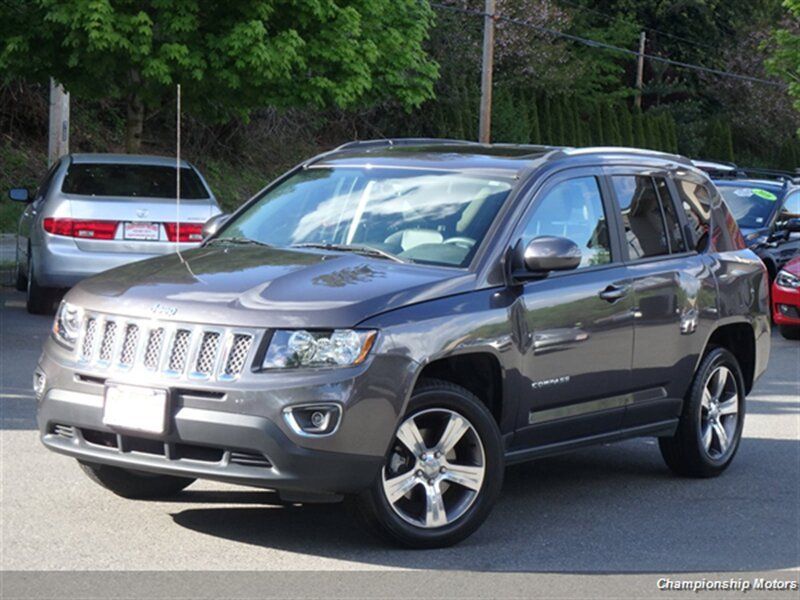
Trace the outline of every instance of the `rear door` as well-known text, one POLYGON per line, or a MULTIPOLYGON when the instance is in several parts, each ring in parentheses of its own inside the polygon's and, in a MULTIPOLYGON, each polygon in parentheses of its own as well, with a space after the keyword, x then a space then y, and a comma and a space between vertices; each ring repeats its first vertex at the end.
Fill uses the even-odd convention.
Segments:
MULTIPOLYGON (((631 384, 636 400, 627 406, 623 424, 625 428, 640 426, 667 420, 677 417, 696 362, 703 286, 711 281, 708 267, 702 255, 689 245, 686 219, 679 212, 669 174, 665 172, 624 167, 609 169, 609 183, 614 196, 616 213, 621 223, 621 244, 624 249, 628 275, 631 281, 634 319, 634 336, 631 384)), ((706 296, 713 301, 715 294, 712 287, 706 296)))
POLYGON ((629 400, 631 359, 633 335, 631 286, 613 229, 614 225, 600 169, 576 169, 554 176, 537 195, 512 240, 526 243, 538 236, 553 235, 572 239, 581 250, 582 260, 578 269, 550 274, 545 278, 526 282, 522 285, 524 355, 522 359, 522 375, 527 384, 526 394, 521 398, 515 445, 522 447, 541 446, 615 430, 620 427, 625 406, 629 400))
POLYGON ((203 223, 219 211, 205 186, 192 168, 181 168, 181 194, 180 207, 176 201, 176 171, 174 166, 160 165, 113 163, 79 163, 70 164, 64 179, 61 192, 70 205, 71 218, 96 225, 92 227, 76 228, 75 241, 80 250, 91 251, 156 254, 170 251, 180 235, 180 241, 186 243, 199 243, 202 239, 200 233, 203 223), (107 222, 106 226, 97 226, 97 222, 107 222), (181 222, 181 231, 175 226, 181 222))

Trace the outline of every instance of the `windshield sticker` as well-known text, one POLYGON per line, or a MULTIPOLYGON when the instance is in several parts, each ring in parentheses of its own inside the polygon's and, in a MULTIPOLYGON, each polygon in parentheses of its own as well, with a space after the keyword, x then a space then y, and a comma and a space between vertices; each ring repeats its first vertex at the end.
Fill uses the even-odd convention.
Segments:
POLYGON ((755 219, 758 224, 762 224, 764 220, 763 217, 758 217, 755 219))
POLYGON ((739 188, 734 190, 734 194, 739 197, 749 197, 753 195, 753 191, 749 188, 739 188))
POLYGON ((755 195, 766 200, 773 201, 773 202, 777 200, 777 196, 774 194, 768 191, 760 189, 753 189, 753 195, 755 195))

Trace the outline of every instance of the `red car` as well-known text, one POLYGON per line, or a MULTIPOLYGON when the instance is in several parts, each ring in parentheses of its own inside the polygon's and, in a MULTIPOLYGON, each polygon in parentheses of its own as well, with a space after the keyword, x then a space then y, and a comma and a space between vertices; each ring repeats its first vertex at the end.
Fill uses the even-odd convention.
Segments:
POLYGON ((781 333, 785 338, 795 340, 800 339, 800 256, 796 256, 781 269, 775 279, 772 289, 772 309, 774 322, 778 325, 781 333))

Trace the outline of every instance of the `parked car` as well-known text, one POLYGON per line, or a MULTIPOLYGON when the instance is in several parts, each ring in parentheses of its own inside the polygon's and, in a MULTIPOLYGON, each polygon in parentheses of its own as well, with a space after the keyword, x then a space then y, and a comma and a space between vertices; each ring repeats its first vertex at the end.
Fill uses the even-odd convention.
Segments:
POLYGON ((180 215, 176 209, 176 159, 167 157, 103 154, 72 154, 62 158, 53 165, 32 195, 24 188, 11 189, 10 199, 29 204, 19 220, 16 257, 16 287, 27 294, 28 312, 40 314, 52 312, 58 291, 72 286, 83 278, 123 264, 158 255, 197 247, 202 240, 201 231, 204 222, 220 211, 213 194, 197 169, 186 161, 181 162, 181 194, 180 215))
POLYGON ((796 340, 800 339, 800 254, 784 266, 778 273, 772 288, 772 308, 773 320, 777 324, 782 335, 787 339, 796 340))
POLYGON ((800 252, 800 233, 790 220, 800 218, 800 180, 790 173, 761 169, 744 169, 730 163, 718 163, 695 160, 693 164, 709 174, 733 213, 748 246, 756 252, 766 265, 772 282, 782 266, 800 252))
POLYGON ((198 249, 124 266, 81 282, 65 296, 34 376, 41 440, 47 448, 77 458, 93 481, 124 497, 148 498, 177 493, 199 477, 274 489, 288 502, 349 500, 365 523, 393 541, 411 547, 438 547, 462 541, 485 520, 500 493, 505 465, 624 438, 657 435, 662 456, 675 474, 707 478, 724 472, 737 451, 745 416, 745 397, 767 366, 770 338, 767 274, 762 262, 745 246, 735 222, 711 181, 682 157, 627 149, 563 149, 427 140, 385 140, 349 144, 299 165, 249 200, 198 249))

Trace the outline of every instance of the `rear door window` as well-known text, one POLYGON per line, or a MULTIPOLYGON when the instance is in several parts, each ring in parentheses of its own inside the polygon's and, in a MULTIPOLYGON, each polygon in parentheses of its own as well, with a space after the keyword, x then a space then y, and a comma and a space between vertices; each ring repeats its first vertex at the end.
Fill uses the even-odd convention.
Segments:
POLYGON ((611 180, 621 214, 625 237, 624 242, 627 247, 629 258, 633 260, 668 255, 670 250, 664 218, 657 191, 652 178, 648 176, 612 176, 611 180))
MULTIPOLYGON (((176 167, 157 165, 113 164, 107 163, 99 164, 79 163, 70 165, 62 186, 63 193, 90 196, 139 197, 148 198, 176 198, 176 167)), ((181 199, 208 199, 208 193, 195 171, 185 167, 181 171, 181 199)))
POLYGON ((680 221, 676 212, 674 200, 664 177, 653 177, 664 213, 667 234, 671 252, 676 253, 686 252, 686 246, 681 227, 680 221))

